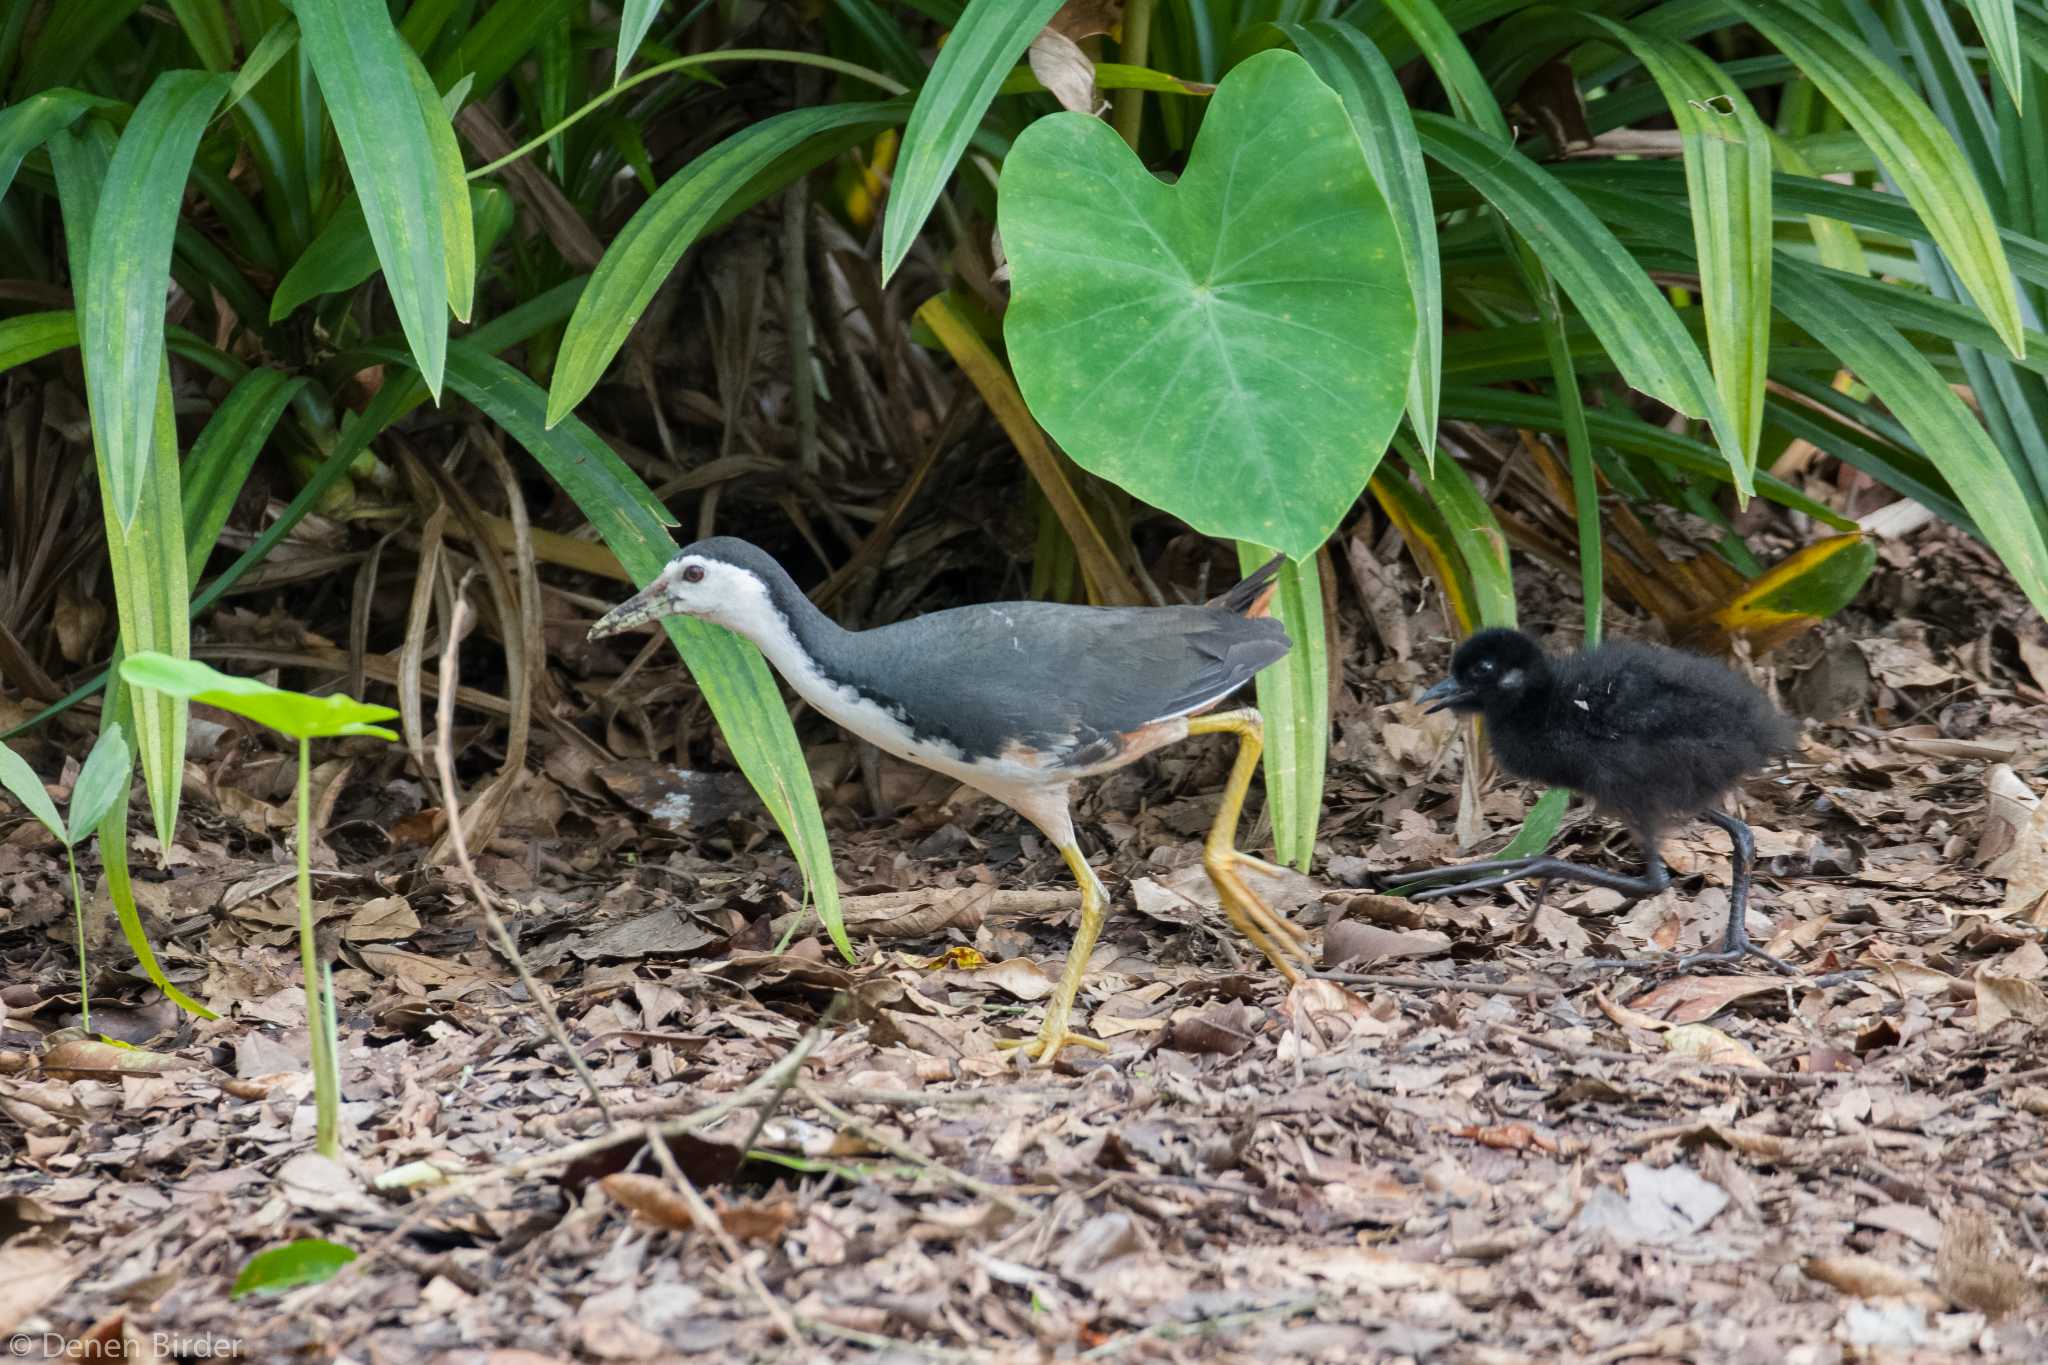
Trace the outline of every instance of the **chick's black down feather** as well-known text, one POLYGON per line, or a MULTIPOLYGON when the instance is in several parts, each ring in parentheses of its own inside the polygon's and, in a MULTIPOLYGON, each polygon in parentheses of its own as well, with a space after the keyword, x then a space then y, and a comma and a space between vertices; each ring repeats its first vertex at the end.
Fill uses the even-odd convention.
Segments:
POLYGON ((1639 830, 1654 831, 1707 809, 1737 782, 1798 745, 1798 726, 1748 681, 1714 660, 1664 647, 1630 642, 1615 642, 1553 660, 1518 632, 1483 633, 1462 646, 1452 672, 1460 677, 1478 657, 1496 657, 1495 678, 1508 666, 1523 669, 1522 686, 1484 692, 1484 713, 1495 754, 1512 775, 1577 790, 1639 830))

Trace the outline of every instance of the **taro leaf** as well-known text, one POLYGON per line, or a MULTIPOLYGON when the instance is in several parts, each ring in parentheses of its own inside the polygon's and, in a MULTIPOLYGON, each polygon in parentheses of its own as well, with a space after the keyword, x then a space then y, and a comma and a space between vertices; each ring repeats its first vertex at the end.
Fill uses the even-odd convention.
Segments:
POLYGON ((1292 53, 1273 49, 1243 62, 1219 85, 1185 171, 1173 186, 1156 179, 1106 124, 1074 113, 1039 119, 1018 138, 1002 172, 999 218, 1014 289, 1004 328, 1015 373, 1033 413, 1079 464, 1212 535, 1272 546, 1299 560, 1325 541, 1369 479, 1402 412, 1417 326, 1399 241, 1386 201, 1373 182, 1341 101, 1292 53))
POLYGON ((122 661, 121 676, 127 683, 222 708, 300 740, 360 735, 396 740, 396 733, 371 723, 396 717, 397 710, 338 695, 315 697, 276 688, 255 680, 224 674, 197 660, 179 660, 155 653, 139 653, 122 661))
POLYGON ((353 1249, 324 1239, 303 1238, 259 1253, 245 1264, 231 1288, 231 1298, 240 1298, 252 1294, 279 1294, 296 1287, 325 1282, 358 1257, 353 1249))
POLYGON ((74 784, 68 814, 69 831, 67 843, 77 845, 96 827, 128 787, 132 773, 132 756, 121 725, 117 721, 104 728, 86 759, 74 784))
POLYGON ((4 744, 0 744, 0 786, 18 801, 61 842, 68 845, 71 841, 56 807, 39 779, 24 759, 4 744))

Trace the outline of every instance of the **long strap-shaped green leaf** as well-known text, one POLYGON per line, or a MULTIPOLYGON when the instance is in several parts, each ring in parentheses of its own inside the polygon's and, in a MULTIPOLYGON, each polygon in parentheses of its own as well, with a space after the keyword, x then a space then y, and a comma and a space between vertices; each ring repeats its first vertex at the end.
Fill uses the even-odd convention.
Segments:
MULTIPOLYGON (((850 963, 856 959, 841 922, 838 887, 827 837, 805 760, 772 674, 757 650, 728 631, 684 618, 667 618, 663 624, 685 660, 720 725, 735 758, 787 838, 805 874, 820 918, 837 948, 850 963)), ((573 417, 548 428, 545 393, 517 369, 462 340, 449 347, 448 382, 534 455, 576 503, 639 586, 660 574, 678 547, 650 506, 654 499, 642 480, 589 428, 573 417)), ((408 363, 401 353, 384 348, 369 348, 395 363, 408 363)))
POLYGON ((43 144, 53 133, 71 125, 83 112, 98 106, 112 107, 112 102, 70 88, 57 88, 30 96, 0 111, 0 198, 4 198, 25 154, 43 144))
POLYGON ((104 492, 121 527, 134 522, 150 467, 155 390, 163 363, 164 305, 179 207, 200 136, 229 83, 227 77, 192 71, 169 71, 158 77, 135 110, 108 164, 91 228, 91 247, 80 296, 81 346, 95 441, 103 461, 104 492))
MULTIPOLYGON (((1832 352, 1888 406, 1916 443, 1931 455, 1983 535, 2038 610, 2048 611, 2048 537, 2029 497, 1985 429, 1939 373, 1882 312, 1869 306, 1856 292, 1835 283, 1831 272, 1787 254, 1778 259, 1774 293, 1779 311, 1832 352)), ((1639 224, 1653 234, 1669 236, 1681 210, 1667 201, 1608 194, 1602 211, 1639 224)))
POLYGON ((1433 209, 1420 146, 1407 101, 1390 66, 1358 30, 1347 25, 1321 21, 1306 25, 1280 25, 1322 81, 1340 95, 1381 192, 1386 196, 1402 248, 1418 322, 1417 347, 1409 378, 1408 417, 1426 459, 1434 458, 1443 342, 1441 271, 1433 209))
MULTIPOLYGON (((129 651, 152 649, 183 658, 189 651, 188 585, 179 494, 178 450, 162 339, 162 278, 151 303, 158 339, 153 362, 151 401, 140 466, 133 471, 136 505, 126 518, 118 511, 112 453, 102 440, 95 408, 95 453, 122 646, 129 651)), ((94 285, 100 266, 119 270, 127 242, 102 237, 100 228, 111 210, 151 217, 132 181, 150 177, 151 169, 122 159, 122 149, 142 143, 112 145, 112 133, 101 120, 93 119, 52 135, 48 142, 74 278, 84 278, 83 300, 105 306, 109 293, 94 285)), ((160 846, 168 849, 174 832, 181 782, 187 707, 175 698, 155 697, 131 709, 129 729, 140 754, 160 846)), ((107 357, 89 350, 96 332, 88 314, 77 321, 89 392, 95 368, 107 364, 107 357)), ((170 194, 174 216, 183 181, 182 171, 174 184, 155 187, 170 194)), ((143 116, 140 109, 130 124, 131 138, 143 116)), ((166 263, 170 235, 163 233, 166 263)))
POLYGON ((1741 495, 1752 492, 1746 458, 1699 349, 1662 296, 1615 236, 1550 174, 1508 144, 1439 115, 1415 114, 1425 153, 1478 190, 1521 235, 1596 332, 1630 385, 1689 415, 1707 418, 1741 495))
MULTIPOLYGON (((1264 780, 1278 858, 1306 872, 1312 861, 1321 812, 1329 743, 1327 632, 1317 559, 1302 562, 1284 561, 1277 578, 1271 614, 1283 622, 1293 645, 1289 653, 1257 675, 1256 692, 1265 727, 1264 780)), ((1272 558, 1274 550, 1241 542, 1238 547, 1241 568, 1248 573, 1272 558)))
POLYGON ((1784 51, 1865 139, 1940 246, 1958 277, 2015 356, 2023 350, 2018 299, 1988 200, 1951 137, 1924 102, 1876 56, 1848 38, 1802 0, 1727 0, 1728 5, 1784 51))
POLYGON ((855 126, 888 126, 899 114, 888 104, 837 104, 791 111, 768 118, 718 143, 668 179, 632 217, 604 253, 571 318, 560 346, 546 411, 548 427, 561 422, 596 385, 675 264, 730 200, 779 159, 819 134, 855 126))
POLYGON ((429 131, 409 63, 412 56, 395 30, 384 0, 297 0, 302 49, 313 66, 353 180, 400 323, 425 384, 438 402, 445 364, 449 305, 439 153, 429 131))
POLYGON ((972 0, 952 29, 917 97, 903 136, 883 224, 882 271, 885 283, 905 258, 1008 72, 1061 5, 1061 0, 972 0))
POLYGON ((1768 131, 1740 90, 1715 63, 1690 45, 1643 33, 1595 14, 1578 16, 1548 9, 1534 12, 1568 29, 1596 33, 1634 52, 1661 90, 1680 132, 1694 228, 1710 358, 1721 397, 1752 475, 1756 464, 1769 359, 1772 237, 1771 156, 1768 131))

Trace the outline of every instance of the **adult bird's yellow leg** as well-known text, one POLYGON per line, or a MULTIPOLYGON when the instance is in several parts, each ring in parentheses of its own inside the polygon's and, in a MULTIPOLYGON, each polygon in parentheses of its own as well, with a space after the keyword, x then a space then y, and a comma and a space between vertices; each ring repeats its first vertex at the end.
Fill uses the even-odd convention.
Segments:
POLYGON ((1077 845, 1065 844, 1059 850, 1078 882, 1082 898, 1080 923, 1060 979, 1046 1005, 1043 1023, 1039 1035, 1031 1041, 1005 1042, 999 1046, 1017 1046, 1041 1065, 1050 1065, 1063 1045, 1073 1044, 1105 1052, 1109 1050, 1105 1042, 1069 1031, 1069 1022, 1073 1004, 1083 980, 1088 963, 1106 918, 1108 898, 1077 845))
POLYGON ((1298 966, 1309 966, 1309 957, 1296 929, 1255 895, 1237 871, 1239 862, 1265 867, 1264 862, 1236 850, 1235 841, 1242 806, 1263 750, 1263 721, 1256 709, 1244 708, 1189 719, 1187 734, 1230 733, 1240 740, 1236 758, 1222 801, 1204 847, 1203 862, 1229 919, 1290 983, 1300 980, 1298 966))

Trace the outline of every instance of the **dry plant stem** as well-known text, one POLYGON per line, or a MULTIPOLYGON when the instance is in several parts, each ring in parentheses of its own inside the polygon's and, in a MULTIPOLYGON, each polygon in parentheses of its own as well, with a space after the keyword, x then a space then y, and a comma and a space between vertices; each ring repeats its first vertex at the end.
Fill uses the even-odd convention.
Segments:
POLYGON ((80 989, 81 1027, 90 1033, 89 967, 86 941, 86 929, 81 888, 73 847, 67 841, 65 848, 68 875, 73 902, 80 989))
POLYGON ((316 953, 310 866, 311 817, 310 812, 310 741, 301 737, 298 742, 296 866, 300 951, 309 1029, 309 1052, 316 1083, 316 1147, 320 1154, 333 1159, 340 1156, 339 1121, 338 1062, 332 1046, 336 1040, 326 1026, 330 1016, 316 953))
POLYGON ((840 1126, 860 1133, 892 1156, 938 1175, 968 1192, 987 1199, 1019 1217, 1031 1217, 1035 1211, 1004 1188, 970 1176, 921 1153, 829 1101, 815 1087, 800 1085, 796 1088, 805 1101, 825 1114, 840 1126))
POLYGON ((609 1127, 613 1122, 607 1102, 591 1070, 569 1038, 554 1009, 551 995, 531 974, 475 870, 464 835, 452 759, 452 729, 459 646, 468 625, 467 576, 457 590, 440 665, 441 689, 437 700, 435 760, 451 842, 461 872, 490 927, 499 950, 515 970, 546 1030, 564 1053, 609 1127))
POLYGON ((1532 984, 1506 983, 1485 983, 1417 976, 1351 973, 1336 971, 1322 971, 1311 974, 1316 978, 1345 984, 1396 989, 1435 990, 1507 996, 1546 997, 1562 995, 1564 991, 1560 987, 1532 984))
POLYGON ((665 1142, 654 1142, 649 1145, 657 1163, 681 1195, 693 1221, 719 1245, 737 1275, 756 1298, 786 1340, 794 1344, 804 1340, 803 1334, 787 1307, 775 1298, 746 1259, 744 1253, 674 1158, 665 1142))
POLYGON ((784 1091, 823 1037, 823 1029, 814 1026, 780 1061, 735 1093, 711 1105, 669 1122, 652 1123, 583 1140, 482 1171, 454 1176, 444 1185, 422 1196, 394 1229, 328 1281, 299 1290, 279 1301, 279 1311, 286 1315, 304 1312, 324 1291, 369 1268, 409 1236, 436 1207, 497 1181, 522 1178, 610 1149, 624 1140, 663 1143, 667 1138, 688 1135, 769 1094, 784 1091))

